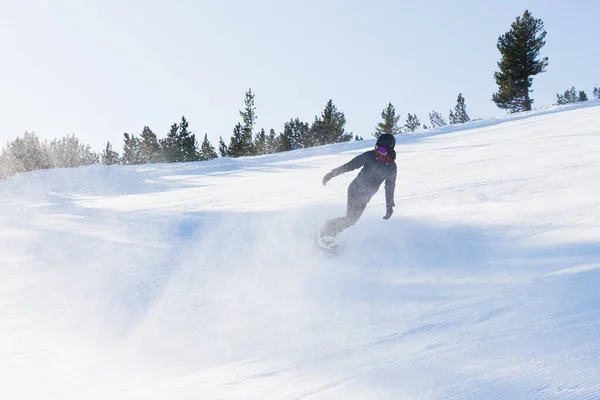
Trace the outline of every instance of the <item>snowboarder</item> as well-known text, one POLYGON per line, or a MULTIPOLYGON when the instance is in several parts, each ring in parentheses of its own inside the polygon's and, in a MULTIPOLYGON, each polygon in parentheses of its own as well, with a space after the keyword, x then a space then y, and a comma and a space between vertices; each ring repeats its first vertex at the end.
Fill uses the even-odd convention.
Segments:
POLYGON ((396 154, 394 150, 395 144, 395 137, 390 134, 382 134, 378 139, 374 150, 367 151, 357 156, 345 164, 327 173, 322 182, 325 186, 328 181, 339 175, 362 167, 362 169, 348 187, 347 207, 346 216, 333 219, 327 221, 319 234, 319 245, 328 249, 336 249, 335 236, 354 224, 358 221, 372 197, 379 189, 381 184, 385 181, 386 215, 382 218, 388 220, 393 213, 395 184, 397 173, 397 167, 395 162, 396 154))

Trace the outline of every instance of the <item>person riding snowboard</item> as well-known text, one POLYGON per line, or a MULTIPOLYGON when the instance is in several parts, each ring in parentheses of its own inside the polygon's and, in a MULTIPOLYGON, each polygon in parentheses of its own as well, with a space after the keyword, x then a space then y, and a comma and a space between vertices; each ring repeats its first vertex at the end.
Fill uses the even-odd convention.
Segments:
POLYGON ((320 232, 320 245, 329 248, 335 248, 335 236, 356 223, 363 213, 368 203, 385 180, 386 215, 382 218, 388 220, 393 213, 395 184, 397 175, 397 167, 395 162, 396 154, 394 150, 395 144, 395 137, 390 134, 382 134, 378 139, 374 150, 367 151, 357 156, 345 164, 327 173, 322 182, 324 186, 333 178, 339 175, 362 167, 362 169, 348 187, 347 196, 347 207, 346 216, 328 220, 320 232))

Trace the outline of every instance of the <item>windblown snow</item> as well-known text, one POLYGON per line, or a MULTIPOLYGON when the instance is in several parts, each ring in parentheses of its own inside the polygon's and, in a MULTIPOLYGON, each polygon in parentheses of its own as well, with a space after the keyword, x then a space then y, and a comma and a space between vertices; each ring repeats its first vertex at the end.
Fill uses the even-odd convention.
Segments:
POLYGON ((373 198, 360 222, 339 236, 341 254, 329 257, 314 246, 314 235, 325 220, 345 213, 346 188, 357 172, 347 173, 322 186, 322 175, 374 146, 374 139, 245 159, 220 159, 208 162, 130 166, 97 166, 26 173, 0 183, 0 399, 475 399, 600 399, 600 101, 591 102, 397 136, 398 172, 395 214, 386 222, 383 189, 373 198))

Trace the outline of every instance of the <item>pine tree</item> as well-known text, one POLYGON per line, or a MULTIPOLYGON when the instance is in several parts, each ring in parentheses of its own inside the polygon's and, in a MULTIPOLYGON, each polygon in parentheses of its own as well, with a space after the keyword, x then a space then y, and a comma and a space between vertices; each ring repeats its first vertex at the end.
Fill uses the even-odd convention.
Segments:
POLYGON ((166 138, 160 140, 159 142, 160 144, 162 157, 165 162, 172 163, 181 161, 181 157, 178 138, 179 125, 175 123, 171 125, 170 131, 167 134, 166 138))
POLYGON ((129 165, 140 164, 141 162, 140 140, 133 135, 129 135, 128 133, 124 133, 124 144, 123 149, 122 164, 129 165))
POLYGON ((581 102, 588 101, 588 97, 585 91, 579 91, 578 101, 581 102))
POLYGON ((288 139, 284 136, 283 132, 281 132, 276 136, 275 141, 274 150, 276 153, 283 152, 291 150, 291 145, 288 139))
POLYGON ((227 157, 229 156, 228 147, 225 143, 221 136, 219 138, 219 153, 221 157, 227 157))
POLYGON ((444 119, 442 115, 436 111, 432 111, 429 115, 430 122, 433 128, 438 127, 442 127, 447 125, 447 123, 444 119))
POLYGON ((239 111, 242 120, 243 144, 240 156, 249 156, 254 154, 253 144, 253 129, 257 119, 255 103, 254 101, 255 97, 250 88, 245 95, 245 109, 239 111))
POLYGON ((204 139, 201 146, 201 152, 199 158, 201 160, 210 160, 214 159, 218 157, 218 155, 208 138, 207 134, 205 134, 204 139))
POLYGON ((102 154, 101 155, 101 163, 105 165, 110 165, 117 164, 120 162, 118 153, 112 150, 112 146, 110 142, 108 141, 107 140, 107 144, 102 154))
POLYGON ((406 121, 405 126, 406 131, 411 132, 413 132, 417 130, 421 127, 421 124, 419 120, 416 115, 413 115, 409 113, 408 114, 406 121))
POLYGON ((521 17, 517 17, 510 30, 500 37, 497 42, 497 47, 502 56, 501 61, 497 63, 500 70, 494 73, 494 77, 499 88, 498 92, 492 95, 492 99, 499 108, 507 109, 511 112, 530 111, 534 100, 530 96, 531 88, 534 76, 545 71, 548 64, 548 57, 538 59, 541 48, 545 45, 545 40, 546 33, 542 19, 534 19, 527 9, 521 17))
MULTIPOLYGON (((298 117, 289 122, 293 124, 293 129, 295 132, 294 137, 296 138, 296 142, 297 148, 308 148, 314 146, 314 142, 312 137, 310 134, 310 127, 308 123, 301 121, 298 117)), ((285 123, 284 126, 285 129, 285 123)))
POLYGON ((294 146, 293 139, 289 131, 287 133, 284 129, 284 132, 281 132, 278 136, 276 142, 276 151, 279 152, 283 152, 287 151, 294 150, 294 146))
POLYGON ((466 107, 464 98, 460 92, 457 99, 457 103, 455 107, 454 112, 450 111, 449 118, 450 124, 458 124, 468 122, 470 119, 466 111, 466 107))
POLYGON ((190 162, 199 160, 198 148, 198 144, 195 137, 193 133, 189 131, 189 123, 183 115, 179 124, 178 145, 180 153, 179 161, 186 162, 190 162))
POLYGON ((600 87, 594 87, 593 90, 593 94, 595 98, 600 99, 600 87))
POLYGON ((267 154, 272 154, 276 152, 277 150, 277 136, 274 129, 271 128, 269 134, 267 138, 267 154))
POLYGON ((264 129, 261 129, 261 131, 255 137, 253 146, 255 155, 260 155, 267 154, 268 151, 267 146, 267 136, 264 129))
POLYGON ((335 143, 346 142, 352 140, 354 134, 345 132, 346 119, 344 113, 339 111, 330 98, 327 103, 323 112, 320 117, 316 117, 310 129, 310 133, 311 137, 310 142, 316 145, 321 145, 335 143))
POLYGON ((387 107, 382 111, 381 116, 383 121, 378 123, 374 132, 373 136, 377 138, 383 134, 389 134, 396 135, 402 133, 402 129, 398 126, 398 122, 400 118, 400 115, 396 115, 396 111, 394 106, 390 102, 387 107))
POLYGON ((140 136, 140 159, 141 163, 154 163, 160 161, 160 146, 157 137, 148 126, 144 126, 143 130, 140 136))
POLYGON ((565 91, 562 95, 560 94, 556 94, 557 98, 556 106, 557 105, 562 105, 572 103, 579 101, 579 97, 578 97, 576 88, 575 87, 571 87, 571 88, 565 91))
POLYGON ((238 122, 234 128, 233 133, 230 139, 230 143, 228 149, 228 157, 235 158, 245 156, 247 152, 248 147, 247 138, 245 134, 243 126, 238 122))
POLYGON ((293 150, 311 147, 313 144, 313 139, 310 135, 310 129, 308 123, 301 122, 299 118, 292 119, 284 124, 284 130, 282 136, 282 148, 284 151, 293 150))

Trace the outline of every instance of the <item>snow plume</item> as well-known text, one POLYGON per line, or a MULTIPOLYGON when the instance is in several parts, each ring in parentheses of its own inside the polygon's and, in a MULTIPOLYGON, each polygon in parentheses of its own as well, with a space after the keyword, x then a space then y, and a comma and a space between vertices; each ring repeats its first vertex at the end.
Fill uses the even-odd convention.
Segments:
POLYGON ((236 182, 236 176, 206 176, 204 184, 197 184, 189 171, 161 176, 161 167, 120 168, 96 166, 79 171, 80 179, 64 179, 67 170, 43 171, 17 177, 5 187, 7 195, 18 193, 9 188, 23 188, 12 205, 19 215, 3 222, 5 226, 22 226, 21 249, 10 250, 20 261, 6 282, 21 301, 18 308, 35 338, 45 337, 39 348, 20 345, 9 350, 32 351, 37 358, 39 371, 48 371, 52 384, 33 394, 60 392, 76 368, 110 379, 113 386, 101 393, 121 390, 120 382, 176 371, 192 372, 199 369, 297 353, 300 348, 308 365, 327 348, 343 348, 345 338, 362 334, 349 311, 339 312, 340 288, 345 272, 314 247, 315 234, 325 218, 327 210, 323 205, 312 205, 300 194, 288 204, 280 199, 290 195, 267 183, 263 191, 280 200, 272 206, 256 194, 235 200, 229 192, 240 185, 251 186, 256 180, 236 182), (72 342, 73 353, 55 351, 43 357, 44 348, 59 349, 72 342), (112 366, 109 373, 102 369, 106 362, 112 366), (212 185, 215 189, 211 195, 204 191, 212 185), (290 206, 304 202, 303 208, 290 206), (323 269, 323 262, 332 264, 323 269))
POLYGON ((316 253, 313 245, 310 214, 280 211, 269 213, 229 213, 208 215, 191 224, 189 220, 182 223, 179 249, 171 261, 173 268, 161 297, 148 313, 130 340, 138 346, 149 347, 158 358, 204 366, 241 361, 248 358, 272 357, 291 347, 310 342, 311 325, 322 323, 323 313, 318 299, 328 295, 321 292, 331 279, 331 272, 317 266, 324 256, 316 253))

